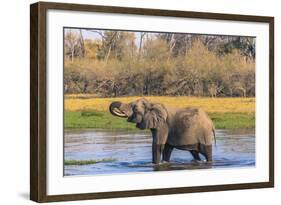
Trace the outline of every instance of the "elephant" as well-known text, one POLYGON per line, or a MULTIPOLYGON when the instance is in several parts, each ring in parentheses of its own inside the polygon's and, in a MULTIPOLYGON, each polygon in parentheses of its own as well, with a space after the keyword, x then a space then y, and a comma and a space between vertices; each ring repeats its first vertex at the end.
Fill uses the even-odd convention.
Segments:
POLYGON ((174 148, 181 150, 185 150, 189 151, 195 160, 200 161, 201 159, 199 153, 203 155, 207 162, 212 162, 212 145, 215 138, 215 129, 212 121, 203 109, 194 107, 180 108, 172 108, 160 103, 153 103, 144 98, 142 98, 130 103, 124 103, 117 101, 111 103, 109 107, 110 113, 115 116, 126 118, 128 122, 136 123, 136 127, 142 130, 145 129, 150 129, 152 136, 152 164, 160 164, 162 155, 162 162, 170 162, 171 154, 174 148))

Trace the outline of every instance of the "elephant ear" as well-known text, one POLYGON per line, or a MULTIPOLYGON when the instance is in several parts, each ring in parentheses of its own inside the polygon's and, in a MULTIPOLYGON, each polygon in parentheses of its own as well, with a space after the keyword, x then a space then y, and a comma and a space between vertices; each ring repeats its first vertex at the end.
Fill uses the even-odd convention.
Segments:
POLYGON ((165 108, 163 105, 159 104, 155 104, 150 106, 152 107, 148 109, 147 109, 143 119, 144 126, 146 129, 150 129, 157 128, 161 127, 162 124, 166 122, 167 117, 167 113, 165 108))

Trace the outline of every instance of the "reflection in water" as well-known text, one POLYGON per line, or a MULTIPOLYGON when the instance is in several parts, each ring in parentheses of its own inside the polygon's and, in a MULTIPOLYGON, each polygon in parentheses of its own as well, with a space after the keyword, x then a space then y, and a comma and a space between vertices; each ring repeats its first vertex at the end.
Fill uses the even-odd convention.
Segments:
POLYGON ((196 169, 240 167, 244 167, 255 166, 255 137, 254 130, 237 130, 233 131, 227 130, 216 130, 217 145, 213 147, 213 162, 211 163, 193 161, 191 154, 187 151, 183 151, 175 149, 172 154, 170 163, 164 163, 160 165, 152 165, 151 160, 152 150, 151 146, 152 140, 150 132, 108 131, 92 130, 68 131, 65 132, 64 144, 65 160, 93 160, 112 159, 114 160, 101 162, 96 164, 84 165, 70 165, 64 167, 64 175, 86 175, 105 174, 120 173, 137 172, 156 171, 177 170, 196 169))

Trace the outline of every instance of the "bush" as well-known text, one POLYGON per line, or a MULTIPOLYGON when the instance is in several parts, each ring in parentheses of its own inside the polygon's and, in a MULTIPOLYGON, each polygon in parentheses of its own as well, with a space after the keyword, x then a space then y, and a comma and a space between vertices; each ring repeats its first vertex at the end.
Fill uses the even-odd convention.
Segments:
MULTIPOLYGON (((140 55, 126 55, 123 59, 111 57, 107 59, 98 59, 93 57, 93 52, 89 56, 86 49, 86 58, 76 58, 72 60, 66 58, 64 68, 64 89, 65 93, 92 93, 104 97, 154 95, 189 96, 210 96, 214 97, 221 96, 255 96, 255 59, 243 56, 240 50, 234 49, 224 55, 218 54, 214 51, 209 50, 200 39, 193 42, 189 50, 183 55, 173 56, 169 49, 169 45, 162 39, 153 38, 145 42, 140 55)), ((84 45, 94 45, 88 42, 84 45)))

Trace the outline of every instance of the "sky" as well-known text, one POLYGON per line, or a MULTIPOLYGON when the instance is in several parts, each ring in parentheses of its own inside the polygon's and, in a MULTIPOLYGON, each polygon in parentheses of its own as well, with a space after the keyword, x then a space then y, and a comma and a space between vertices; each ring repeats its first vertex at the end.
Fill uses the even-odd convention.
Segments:
MULTIPOLYGON (((91 31, 89 30, 104 31, 106 30, 102 29, 82 29, 82 34, 84 39, 89 39, 93 40, 100 39, 101 41, 101 36, 97 33, 91 31)), ((141 32, 135 31, 130 31, 135 33, 135 38, 136 36, 135 42, 137 46, 139 45, 140 41, 141 32)), ((80 30, 80 28, 65 28, 64 31, 67 32, 69 31, 76 32, 79 34, 80 30)), ((152 32, 148 33, 148 35, 154 35, 158 33, 156 32, 152 32)), ((195 35, 201 35, 199 34, 192 34, 195 35)), ((207 35, 209 34, 204 34, 207 35)), ((119 29, 118 31, 120 31, 119 29)))
MULTIPOLYGON (((92 40, 97 39, 101 39, 101 36, 98 34, 94 32, 89 31, 89 29, 82 29, 82 34, 84 39, 90 39, 92 40)), ((71 31, 76 32, 78 33, 80 29, 75 28, 71 29, 67 28, 66 27, 65 32, 71 31)), ((140 40, 140 32, 134 32, 136 37, 136 42, 139 42, 140 40)), ((95 30, 99 31, 97 30, 99 29, 93 29, 91 30, 95 30)), ((98 30, 100 31, 105 31, 101 29, 101 30, 98 30)))

